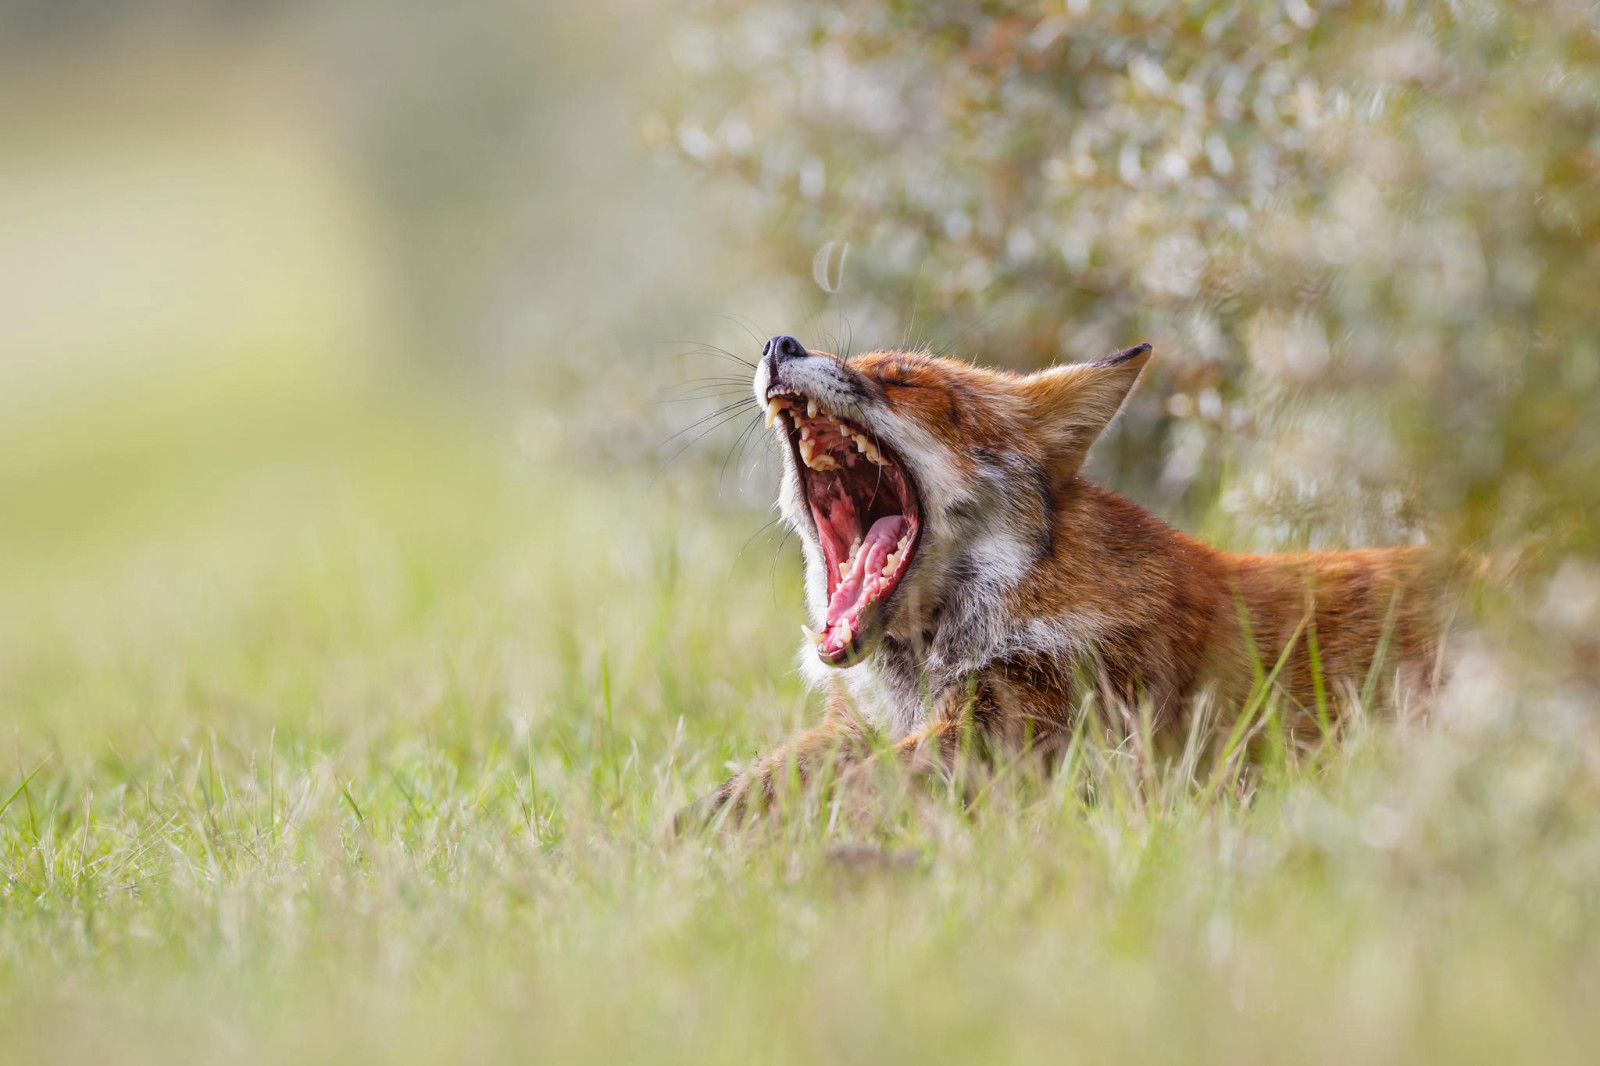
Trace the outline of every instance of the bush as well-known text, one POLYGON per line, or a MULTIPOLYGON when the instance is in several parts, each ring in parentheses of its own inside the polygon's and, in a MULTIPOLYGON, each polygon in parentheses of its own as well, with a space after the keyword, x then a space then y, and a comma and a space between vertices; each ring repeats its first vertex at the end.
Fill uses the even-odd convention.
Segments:
POLYGON ((1150 338, 1159 358, 1100 466, 1117 484, 1194 513, 1221 499, 1235 537, 1265 547, 1433 539, 1527 561, 1535 573, 1600 549, 1593 517, 1600 477, 1600 341, 1593 328, 1600 285, 1600 22, 1589 2, 1513 3, 1025 3, 699 2, 669 45, 685 78, 673 106, 647 123, 660 145, 717 179, 751 189, 769 218, 745 250, 782 274, 835 276, 847 241, 842 289, 816 306, 844 313, 856 337, 949 336, 995 316, 1003 323, 953 345, 958 354, 1021 368, 1092 356, 1150 338))

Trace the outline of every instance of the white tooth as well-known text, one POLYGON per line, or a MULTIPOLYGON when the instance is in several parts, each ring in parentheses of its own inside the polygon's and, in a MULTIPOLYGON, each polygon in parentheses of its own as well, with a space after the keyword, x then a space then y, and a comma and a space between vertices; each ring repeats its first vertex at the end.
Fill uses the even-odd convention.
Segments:
POLYGON ((802 436, 799 446, 799 451, 804 462, 809 466, 814 466, 813 459, 813 455, 815 447, 814 443, 802 436))
POLYGON ((847 645, 853 640, 854 634, 851 625, 848 620, 842 622, 843 645, 847 645))
POLYGON ((809 426, 802 424, 799 431, 799 436, 802 441, 809 440, 811 435, 811 431, 809 426))
POLYGON ((774 398, 768 400, 765 422, 766 427, 770 428, 778 416, 782 409, 782 405, 778 399, 774 398))
POLYGON ((838 564, 838 571, 841 578, 847 577, 850 569, 850 563, 847 561, 843 561, 838 564))
POLYGON ((863 450, 870 460, 877 465, 881 466, 885 465, 885 461, 878 448, 873 445, 869 442, 863 448, 863 450))
POLYGON ((821 471, 832 471, 837 469, 837 463, 828 454, 816 455, 811 464, 814 469, 821 471))
POLYGON ((887 557, 883 573, 888 574, 892 574, 897 567, 901 558, 898 553, 892 553, 887 557))
POLYGON ((805 637, 811 644, 816 645, 820 644, 823 640, 823 636, 803 623, 801 626, 802 632, 805 637))
POLYGON ((818 410, 818 403, 813 399, 808 398, 807 403, 807 415, 812 418, 816 417, 818 410))

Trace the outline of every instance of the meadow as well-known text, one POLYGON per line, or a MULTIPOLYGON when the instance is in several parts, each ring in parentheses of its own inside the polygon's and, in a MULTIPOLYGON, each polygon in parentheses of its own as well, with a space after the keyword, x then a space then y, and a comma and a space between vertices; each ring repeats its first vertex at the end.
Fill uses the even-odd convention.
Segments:
POLYGON ((1141 757, 1139 745, 1085 735, 1052 777, 1000 774, 975 797, 888 780, 870 818, 845 818, 815 797, 748 829, 670 832, 671 812, 809 713, 792 662, 799 590, 793 555, 773 559, 776 535, 741 549, 760 513, 717 504, 710 467, 652 481, 593 470, 555 473, 400 391, 359 421, 324 425, 310 455, 284 455, 208 485, 204 510, 142 508, 101 529, 102 543, 12 542, 4 599, 5 703, 13 722, 0 827, 4 871, 0 1009, 12 1061, 622 1061, 995 1061, 1589 1061, 1600 985, 1600 758, 1583 717, 1524 707, 1525 687, 1482 664, 1453 694, 1446 723, 1351 721, 1337 745, 1267 758, 1242 777, 1141 757))

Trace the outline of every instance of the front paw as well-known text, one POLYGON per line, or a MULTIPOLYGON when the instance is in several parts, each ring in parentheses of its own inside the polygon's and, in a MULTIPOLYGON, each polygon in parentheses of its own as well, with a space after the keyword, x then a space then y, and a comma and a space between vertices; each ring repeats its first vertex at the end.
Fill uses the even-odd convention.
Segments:
POLYGON ((715 821, 731 805, 736 813, 742 806, 741 800, 747 786, 743 774, 725 782, 712 792, 692 802, 677 812, 673 820, 674 831, 679 834, 691 828, 708 825, 715 821))

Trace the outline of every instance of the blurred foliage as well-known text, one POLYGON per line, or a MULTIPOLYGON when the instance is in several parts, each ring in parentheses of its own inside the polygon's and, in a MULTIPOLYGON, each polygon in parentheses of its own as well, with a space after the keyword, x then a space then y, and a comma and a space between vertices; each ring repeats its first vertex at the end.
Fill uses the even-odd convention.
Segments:
POLYGON ((771 222, 748 242, 776 270, 804 276, 828 241, 851 245, 841 292, 826 302, 873 344, 953 334, 1001 311, 1004 327, 974 330, 953 353, 1020 368, 1094 356, 1149 338, 1159 358, 1101 464, 1119 485, 1200 512, 1219 496, 1260 548, 1429 538, 1545 561, 1600 548, 1594 516, 1600 485, 1600 342, 1592 330, 1600 284, 1600 17, 1593 3, 1054 2, 803 0, 752 3, 690 2, 692 17, 669 42, 683 82, 671 104, 645 120, 653 144, 754 193, 771 222))

